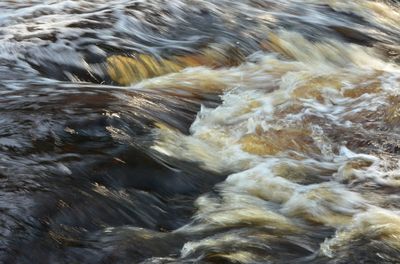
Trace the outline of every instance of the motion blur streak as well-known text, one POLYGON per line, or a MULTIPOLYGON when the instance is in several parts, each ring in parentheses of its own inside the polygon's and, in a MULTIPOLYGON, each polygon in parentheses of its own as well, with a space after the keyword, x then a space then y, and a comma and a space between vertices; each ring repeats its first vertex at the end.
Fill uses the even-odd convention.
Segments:
POLYGON ((26 1, 4 0, 0 5, 0 263, 7 263, 291 263, 400 263, 400 2, 385 0, 236 0, 97 0, 34 0, 26 1))

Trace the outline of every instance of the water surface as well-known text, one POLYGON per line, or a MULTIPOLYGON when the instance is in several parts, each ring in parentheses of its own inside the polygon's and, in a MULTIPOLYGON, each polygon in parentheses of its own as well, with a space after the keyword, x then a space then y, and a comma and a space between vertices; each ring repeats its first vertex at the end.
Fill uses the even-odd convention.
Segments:
POLYGON ((191 1, 177 0, 21 1, 7 0, 0 4, 0 263, 347 263, 400 263, 400 170, 399 166, 400 140, 400 7, 398 1, 284 0, 203 0, 191 1))

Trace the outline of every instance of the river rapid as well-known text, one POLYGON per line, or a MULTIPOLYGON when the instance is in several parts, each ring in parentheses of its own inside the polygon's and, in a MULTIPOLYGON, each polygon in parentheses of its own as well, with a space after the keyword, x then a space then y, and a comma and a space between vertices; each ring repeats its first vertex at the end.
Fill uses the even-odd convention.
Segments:
POLYGON ((300 263, 305 264, 400 263, 400 1, 368 0, 103 0, 2 0, 0 7, 0 263, 244 263, 300 263))

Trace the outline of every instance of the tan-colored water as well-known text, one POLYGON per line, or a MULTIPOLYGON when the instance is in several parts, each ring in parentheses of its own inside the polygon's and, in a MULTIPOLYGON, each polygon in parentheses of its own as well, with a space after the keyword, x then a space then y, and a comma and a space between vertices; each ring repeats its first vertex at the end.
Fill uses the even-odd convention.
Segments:
MULTIPOLYGON (((232 173, 225 181, 216 186, 216 194, 199 197, 194 222, 176 231, 180 233, 207 232, 213 234, 199 241, 187 243, 182 251, 183 257, 196 257, 207 261, 225 260, 240 263, 273 263, 281 261, 279 255, 273 248, 286 243, 316 253, 314 261, 338 263, 358 263, 364 259, 369 263, 400 263, 400 214, 398 202, 400 198, 399 127, 400 67, 392 63, 375 48, 322 40, 311 42, 296 32, 280 30, 264 40, 259 52, 237 67, 214 69, 199 67, 145 81, 135 86, 141 89, 158 89, 155 87, 171 87, 182 90, 218 90, 222 92, 222 105, 214 109, 203 108, 191 128, 191 134, 186 136, 163 125, 153 131, 159 139, 154 146, 154 151, 180 159, 200 162, 205 169, 232 173), (332 227, 334 232, 320 238, 321 244, 307 240, 332 227)), ((346 12, 354 12, 374 23, 381 23, 397 32, 400 20, 398 11, 380 3, 364 1, 328 1, 332 8, 346 12)))

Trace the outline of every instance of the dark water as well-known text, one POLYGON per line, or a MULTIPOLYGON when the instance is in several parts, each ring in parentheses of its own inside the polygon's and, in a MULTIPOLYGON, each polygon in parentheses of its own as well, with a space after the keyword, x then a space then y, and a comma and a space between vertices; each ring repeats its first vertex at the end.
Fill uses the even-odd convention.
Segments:
POLYGON ((0 263, 400 263, 399 151, 400 23, 400 7, 398 1, 270 1, 266 0, 136 1, 123 0, 103 1, 16 1, 6 0, 0 4, 0 263))

